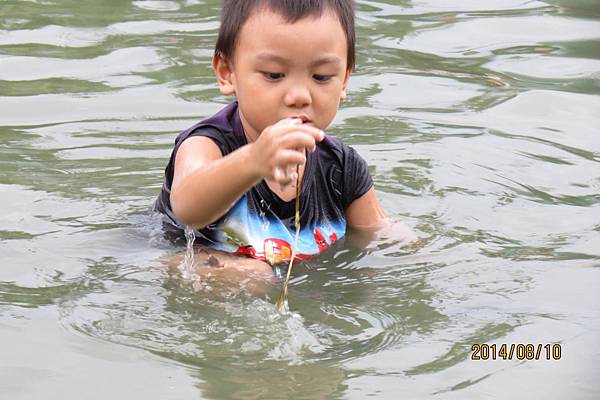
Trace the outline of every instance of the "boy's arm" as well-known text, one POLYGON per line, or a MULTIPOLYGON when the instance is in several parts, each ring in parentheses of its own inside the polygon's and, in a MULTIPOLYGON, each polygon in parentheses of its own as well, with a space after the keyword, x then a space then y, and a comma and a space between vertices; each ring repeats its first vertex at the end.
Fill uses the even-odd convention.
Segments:
POLYGON ((245 191, 259 181, 261 177, 253 166, 248 145, 243 147, 223 158, 219 148, 212 140, 206 137, 191 137, 182 143, 176 155, 174 173, 170 199, 173 212, 182 223, 198 228, 202 228, 225 214, 245 191))
POLYGON ((402 241, 411 242, 417 239, 416 235, 410 228, 399 221, 391 221, 385 214, 378 200, 375 190, 372 186, 366 193, 352 202, 346 211, 346 219, 349 226, 361 232, 367 242, 376 239, 380 236, 389 236, 402 241))
POLYGON ((314 151, 316 141, 322 140, 324 136, 323 132, 313 127, 304 124, 298 119, 292 120, 288 119, 266 128, 256 141, 242 147, 225 156, 211 139, 204 137, 191 137, 183 142, 177 152, 170 198, 172 209, 178 220, 184 224, 197 228, 202 228, 215 221, 226 213, 244 193, 264 178, 270 178, 280 183, 286 183, 290 178, 281 174, 289 167, 305 163, 304 149, 314 151))
POLYGON ((384 226, 384 222, 387 218, 377 198, 374 188, 372 186, 366 193, 352 202, 346 211, 346 218, 347 222, 352 228, 364 230, 377 230, 384 226))

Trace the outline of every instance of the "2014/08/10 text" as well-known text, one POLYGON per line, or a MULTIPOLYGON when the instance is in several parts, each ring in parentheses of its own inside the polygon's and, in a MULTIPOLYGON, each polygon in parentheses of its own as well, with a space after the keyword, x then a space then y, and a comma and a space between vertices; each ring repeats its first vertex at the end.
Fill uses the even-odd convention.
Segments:
POLYGON ((471 348, 471 360, 494 360, 498 359, 507 360, 538 360, 542 359, 551 360, 560 360, 562 356, 562 350, 561 345, 557 343, 553 344, 540 344, 535 345, 530 343, 528 344, 500 344, 502 345, 493 344, 489 345, 485 344, 473 344, 471 348))

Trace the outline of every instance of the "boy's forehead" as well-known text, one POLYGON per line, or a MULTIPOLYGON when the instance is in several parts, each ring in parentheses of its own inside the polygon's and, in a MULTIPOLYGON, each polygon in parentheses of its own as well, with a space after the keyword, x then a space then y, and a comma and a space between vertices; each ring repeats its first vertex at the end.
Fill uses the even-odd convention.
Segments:
POLYGON ((278 44, 284 47, 291 46, 297 46, 299 41, 313 38, 319 34, 332 39, 343 39, 346 45, 345 34, 338 17, 334 11, 330 9, 323 10, 322 14, 310 14, 293 22, 288 21, 286 17, 280 13, 265 7, 253 11, 240 29, 237 39, 238 43, 244 42, 244 47, 253 45, 261 41, 265 41, 269 44, 278 44), (291 41, 285 39, 295 39, 291 41))
MULTIPOLYGON (((258 4, 255 8, 251 10, 246 20, 257 17, 263 15, 269 15, 273 16, 278 17, 284 21, 288 21, 289 19, 281 10, 271 7, 270 6, 270 2, 263 2, 258 4)), ((312 12, 308 12, 305 16, 297 19, 313 18, 317 18, 324 14, 328 14, 333 16, 337 16, 335 10, 329 6, 325 6, 322 10, 316 9, 315 8, 312 12)))

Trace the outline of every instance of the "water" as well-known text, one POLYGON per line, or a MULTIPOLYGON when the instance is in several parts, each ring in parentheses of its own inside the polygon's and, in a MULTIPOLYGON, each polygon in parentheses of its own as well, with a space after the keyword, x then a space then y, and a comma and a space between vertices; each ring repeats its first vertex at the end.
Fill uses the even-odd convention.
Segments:
POLYGON ((193 278, 194 258, 194 252, 195 232, 193 228, 186 226, 184 233, 186 240, 186 248, 184 260, 180 266, 180 269, 183 280, 189 280, 193 278))
POLYGON ((388 214, 411 225, 422 239, 418 247, 405 248, 393 237, 383 238, 363 250, 344 245, 305 265, 295 266, 290 284, 290 314, 280 316, 273 305, 281 284, 264 279, 207 278, 202 288, 187 283, 177 268, 185 255, 185 238, 176 244, 163 237, 161 223, 148 210, 161 185, 165 165, 176 133, 217 110, 229 100, 219 95, 209 64, 218 25, 217 1, 48 1, 0 1, 0 344, 0 397, 13 399, 56 398, 144 398, 306 398, 489 398, 597 399, 600 394, 598 359, 600 355, 600 134, 600 7, 595 0, 359 1, 357 70, 350 81, 349 95, 329 132, 354 145, 370 164, 377 191, 388 214), (561 360, 471 360, 471 345, 476 344, 561 344, 561 360))

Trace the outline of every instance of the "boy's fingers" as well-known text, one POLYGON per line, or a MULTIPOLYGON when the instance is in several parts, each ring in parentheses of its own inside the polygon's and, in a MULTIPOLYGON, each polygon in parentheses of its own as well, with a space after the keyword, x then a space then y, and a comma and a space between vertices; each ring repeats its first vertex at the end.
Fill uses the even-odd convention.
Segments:
POLYGON ((293 133, 296 132, 300 132, 311 135, 315 141, 321 141, 324 139, 325 135, 323 131, 313 126, 306 124, 300 125, 284 125, 277 127, 278 132, 280 135, 293 133))
POLYGON ((303 152, 301 152, 294 150, 280 150, 275 159, 274 164, 278 167, 283 168, 287 168, 288 166, 302 164, 306 163, 306 158, 303 152))
POLYGON ((273 169, 273 178, 274 180, 279 182, 285 179, 286 179, 284 171, 281 167, 278 166, 273 169))
POLYGON ((273 173, 273 179, 282 186, 286 186, 292 182, 292 177, 290 174, 286 174, 283 169, 279 167, 275 167, 273 173))
POLYGON ((305 125, 295 126, 294 125, 293 129, 300 130, 309 134, 314 137, 315 141, 319 141, 319 142, 323 140, 325 136, 325 133, 321 130, 315 127, 310 125, 304 124, 305 125))
POLYGON ((302 149, 306 148, 314 151, 316 141, 314 137, 303 132, 292 132, 280 138, 279 147, 287 149, 301 149, 296 152, 302 152, 302 149))

